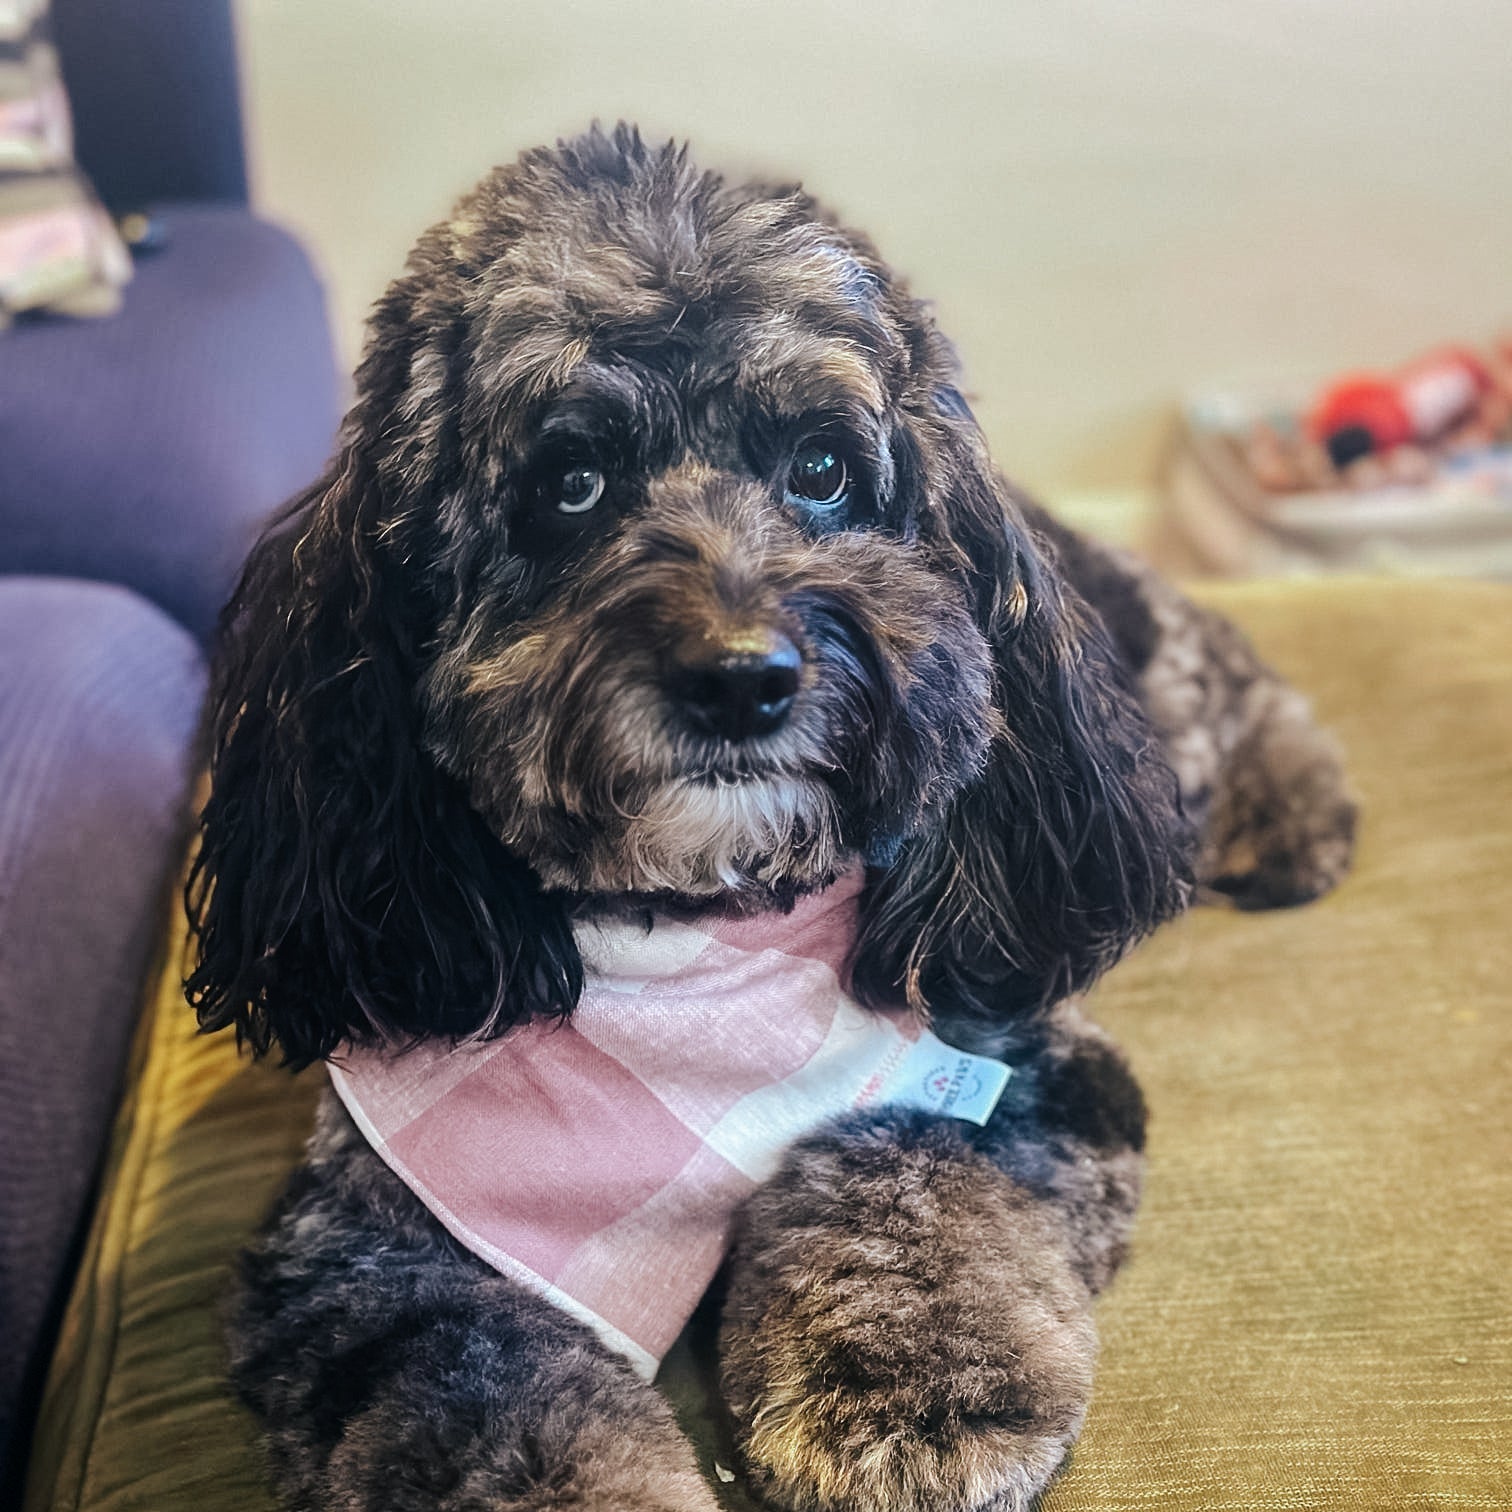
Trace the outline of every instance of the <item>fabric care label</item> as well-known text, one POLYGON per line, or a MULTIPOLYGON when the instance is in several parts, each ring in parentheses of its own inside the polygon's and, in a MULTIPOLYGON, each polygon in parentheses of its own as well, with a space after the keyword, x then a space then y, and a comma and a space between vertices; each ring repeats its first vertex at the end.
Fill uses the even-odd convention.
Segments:
POLYGON ((1004 1063, 958 1050, 925 1029, 903 1055, 874 1100, 879 1103, 910 1107, 985 1125, 990 1118, 1012 1074, 1012 1068, 1004 1063))

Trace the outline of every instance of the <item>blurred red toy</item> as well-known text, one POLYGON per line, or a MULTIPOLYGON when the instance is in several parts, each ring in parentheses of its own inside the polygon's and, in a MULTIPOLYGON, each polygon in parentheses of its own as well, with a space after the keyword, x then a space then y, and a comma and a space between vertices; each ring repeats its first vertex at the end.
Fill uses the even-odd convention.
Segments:
POLYGON ((1483 398, 1493 391, 1493 379, 1484 361, 1463 347, 1442 347, 1412 362, 1393 375, 1354 374, 1338 380, 1322 393, 1308 415, 1307 427, 1312 437, 1326 448, 1335 466, 1341 469, 1363 456, 1387 451, 1407 443, 1429 443, 1441 437, 1476 412, 1483 398))

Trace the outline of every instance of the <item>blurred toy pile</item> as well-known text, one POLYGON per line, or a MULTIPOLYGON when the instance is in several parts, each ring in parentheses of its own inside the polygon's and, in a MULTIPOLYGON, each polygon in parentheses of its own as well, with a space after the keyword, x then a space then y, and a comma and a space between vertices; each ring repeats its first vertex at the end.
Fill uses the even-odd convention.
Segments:
POLYGON ((1420 487, 1429 483, 1447 461, 1461 473, 1482 464, 1499 473, 1512 459, 1512 337, 1508 335, 1482 353, 1450 346, 1424 355, 1393 374, 1354 373, 1330 383, 1299 422, 1267 417, 1252 423, 1243 442, 1246 461, 1257 482, 1271 494, 1346 487, 1363 491, 1394 485, 1420 487))
POLYGON ((1480 349, 1440 347, 1389 373, 1351 373, 1332 380, 1307 402, 1267 402, 1226 394, 1209 394, 1184 406, 1161 480, 1162 506, 1153 547, 1168 568, 1231 575, 1350 570, 1512 577, 1512 333, 1480 349))

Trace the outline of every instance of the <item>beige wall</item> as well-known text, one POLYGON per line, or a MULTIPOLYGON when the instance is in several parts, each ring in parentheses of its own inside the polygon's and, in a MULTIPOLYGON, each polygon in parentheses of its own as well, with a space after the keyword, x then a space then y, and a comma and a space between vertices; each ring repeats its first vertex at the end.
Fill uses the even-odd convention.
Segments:
POLYGON ((690 135, 702 160, 797 177, 875 235, 885 253, 934 299, 963 352, 979 412, 1007 469, 1041 489, 1116 486, 1148 474, 1164 417, 1181 392, 1218 383, 1268 383, 1362 362, 1388 362, 1447 335, 1473 340, 1512 322, 1512 0, 1037 0, 903 4, 893 0, 771 0, 758 4, 679 0, 239 0, 256 185, 262 207, 305 234, 327 275, 347 359, 355 355, 364 312, 419 230, 489 164, 599 118, 637 118, 653 136, 690 135))

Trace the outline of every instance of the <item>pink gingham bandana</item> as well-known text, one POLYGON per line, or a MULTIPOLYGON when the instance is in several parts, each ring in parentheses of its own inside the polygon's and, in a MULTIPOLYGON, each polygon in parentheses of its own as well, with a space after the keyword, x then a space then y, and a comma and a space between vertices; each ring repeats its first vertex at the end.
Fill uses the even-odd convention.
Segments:
POLYGON ((1008 1067, 946 1047, 906 1012, 861 1008, 841 985, 855 934, 861 877, 852 874, 784 914, 657 921, 649 931, 632 923, 589 924, 576 931, 588 975, 582 997, 568 1024, 523 1026, 492 1042, 456 1048, 426 1043, 402 1053, 348 1049, 328 1066, 335 1089, 376 1151, 466 1248, 586 1322, 648 1377, 687 1321, 725 1254, 734 1210, 775 1169, 786 1146, 834 1115, 884 1103, 907 1103, 984 1123, 1009 1076, 1008 1067))

